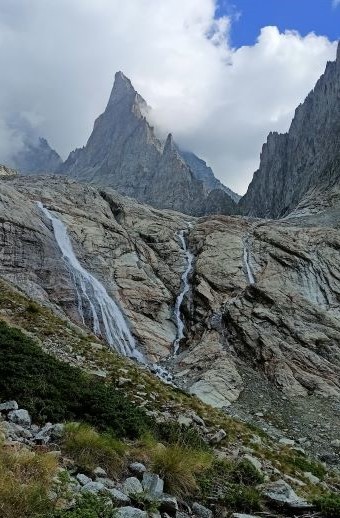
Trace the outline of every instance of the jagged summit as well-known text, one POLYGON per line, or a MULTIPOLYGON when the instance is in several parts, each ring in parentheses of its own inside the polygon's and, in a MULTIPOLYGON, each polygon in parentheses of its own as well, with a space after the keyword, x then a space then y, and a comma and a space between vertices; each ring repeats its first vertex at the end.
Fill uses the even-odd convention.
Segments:
POLYGON ((120 71, 115 74, 114 83, 111 92, 110 97, 108 103, 108 107, 114 104, 123 100, 133 99, 137 95, 138 95, 133 86, 130 80, 120 71))
POLYGON ((261 153, 260 168, 256 171, 246 194, 240 201, 240 205, 245 214, 263 217, 278 218, 289 214, 311 190, 326 190, 339 181, 340 177, 340 170, 332 165, 339 158, 340 142, 340 45, 338 45, 336 61, 328 62, 325 71, 305 100, 296 110, 288 133, 283 134, 275 133, 270 133, 261 153))
POLYGON ((153 205, 158 208, 166 208, 197 215, 215 212, 229 214, 236 212, 235 203, 226 192, 222 191, 222 196, 214 196, 209 198, 203 182, 195 173, 180 155, 172 135, 169 134, 164 145, 156 136, 152 127, 147 120, 150 109, 145 101, 134 88, 130 80, 121 72, 117 72, 107 107, 95 122, 93 131, 85 147, 72 153, 60 169, 61 173, 67 174, 79 180, 105 187, 111 187, 123 194, 153 205))
POLYGON ((23 174, 30 174, 53 173, 61 166, 62 160, 58 153, 53 149, 51 147, 46 139, 41 137, 34 139, 27 137, 24 141, 22 147, 18 153, 14 155, 7 165, 14 168, 23 174))

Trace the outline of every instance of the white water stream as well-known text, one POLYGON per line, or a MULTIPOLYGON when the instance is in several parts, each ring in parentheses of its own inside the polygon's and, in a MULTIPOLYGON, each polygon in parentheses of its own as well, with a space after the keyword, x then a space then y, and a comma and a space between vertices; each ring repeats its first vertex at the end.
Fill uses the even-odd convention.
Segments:
POLYGON ((253 272, 253 270, 251 264, 250 250, 249 245, 249 241, 247 237, 244 242, 244 249, 243 256, 248 282, 250 284, 255 284, 255 278, 253 272))
POLYGON ((182 275, 181 280, 181 291, 176 300, 175 307, 175 316, 177 328, 177 335, 173 345, 174 349, 174 354, 176 355, 178 351, 181 340, 184 338, 184 322, 182 318, 181 309, 185 295, 189 292, 190 288, 189 280, 189 276, 191 272, 194 259, 194 255, 190 251, 188 248, 185 237, 185 230, 178 231, 178 237, 180 241, 182 250, 184 251, 185 256, 187 265, 185 270, 182 275))
POLYGON ((63 258, 69 270, 73 280, 77 295, 78 305, 78 310, 84 324, 85 323, 83 302, 87 303, 91 313, 93 325, 93 333, 101 336, 103 327, 104 335, 109 345, 122 355, 135 358, 140 362, 145 363, 143 356, 137 349, 135 341, 129 329, 122 312, 119 307, 109 295, 103 285, 92 275, 82 267, 74 253, 70 239, 67 232, 67 228, 61 220, 51 214, 47 208, 45 208, 41 202, 37 202, 38 206, 45 215, 52 223, 55 239, 62 253, 63 258))

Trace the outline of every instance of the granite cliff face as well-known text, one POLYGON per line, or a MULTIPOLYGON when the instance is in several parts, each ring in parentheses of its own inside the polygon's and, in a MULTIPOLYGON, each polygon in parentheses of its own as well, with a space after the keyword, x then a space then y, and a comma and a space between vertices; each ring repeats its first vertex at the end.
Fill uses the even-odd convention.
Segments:
POLYGON ((236 204, 225 190, 220 193, 215 205, 215 196, 210 197, 207 201, 207 193, 202 181, 198 179, 180 155, 170 134, 164 144, 158 140, 146 117, 149 109, 145 101, 134 89, 129 80, 120 72, 115 75, 115 81, 106 110, 95 122, 93 131, 85 147, 73 151, 58 171, 79 180, 103 187, 111 187, 126 195, 159 208, 168 208, 195 215, 218 212, 229 214, 236 212, 236 204))
POLYGON ((245 214, 263 217, 276 218, 284 216, 294 209, 306 193, 317 187, 328 188, 339 181, 340 170, 332 168, 334 161, 339 157, 340 139, 340 45, 339 43, 336 62, 328 62, 325 72, 318 81, 314 89, 297 109, 288 134, 271 133, 262 151, 259 170, 255 172, 254 177, 245 196, 241 199, 240 206, 245 214))
MULTIPOLYGON (((77 257, 82 265, 100 280, 122 309, 140 350, 150 363, 157 362, 173 372, 175 383, 214 406, 223 407, 272 431, 288 428, 295 437, 308 436, 318 447, 338 425, 336 410, 340 397, 340 315, 339 311, 340 275, 338 271, 340 243, 337 228, 340 222, 340 194, 334 186, 332 201, 324 199, 318 207, 303 205, 287 219, 277 222, 222 216, 195 218, 170 211, 160 211, 127 198, 108 188, 98 189, 58 177, 25 177, 3 180, 0 185, 0 233, 1 249, 0 276, 36 299, 67 315, 80 326, 84 325, 80 317, 74 281, 57 245, 51 225, 35 202, 39 200, 66 225, 77 257), (188 263, 178 234, 183 230, 186 242, 194 257, 193 268, 188 277, 189 289, 181 307, 185 338, 181 342, 178 356, 173 357, 177 329, 174 311, 176 299, 182 290, 181 279, 188 263), (321 410, 324 419, 316 426, 314 412, 321 410)), ((85 325, 91 329, 91 318, 86 318, 85 325)))
POLYGON ((22 149, 12 158, 10 165, 23 174, 43 174, 53 173, 62 165, 62 160, 56 151, 52 149, 46 139, 40 137, 37 141, 27 140, 24 144, 22 149))

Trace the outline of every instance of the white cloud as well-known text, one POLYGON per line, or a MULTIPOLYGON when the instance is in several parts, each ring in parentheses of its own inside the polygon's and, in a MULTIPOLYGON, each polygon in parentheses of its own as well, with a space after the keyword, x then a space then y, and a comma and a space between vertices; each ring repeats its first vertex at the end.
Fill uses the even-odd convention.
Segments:
POLYGON ((2 0, 0 4, 0 63, 1 77, 0 100, 0 160, 4 158, 9 145, 17 146, 20 140, 12 120, 33 121, 34 131, 48 138, 51 144, 65 156, 70 150, 85 143, 90 133, 95 117, 103 111, 109 95, 115 71, 122 70, 153 108, 159 126, 173 132, 180 145, 190 148, 208 161, 220 178, 235 190, 244 191, 258 163, 261 146, 270 130, 286 131, 297 103, 301 102, 322 72, 327 61, 335 57, 335 46, 325 38, 311 34, 303 38, 293 32, 280 33, 276 27, 264 27, 255 46, 232 49, 228 42, 229 18, 214 20, 215 0, 130 0, 124 3, 119 0, 34 0, 2 0))
POLYGON ((333 7, 335 8, 340 5, 340 0, 333 0, 332 3, 333 7))

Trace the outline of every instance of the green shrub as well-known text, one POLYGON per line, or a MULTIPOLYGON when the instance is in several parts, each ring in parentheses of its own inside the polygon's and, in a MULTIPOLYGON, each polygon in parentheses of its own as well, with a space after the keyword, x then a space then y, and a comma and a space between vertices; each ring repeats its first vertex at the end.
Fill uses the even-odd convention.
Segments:
POLYGON ((38 314, 40 312, 40 308, 38 304, 32 301, 30 302, 29 302, 26 308, 26 311, 31 314, 38 314))
POLYGON ((340 494, 334 493, 329 493, 329 494, 316 498, 313 502, 317 510, 321 513, 323 518, 339 518, 340 514, 340 494))
POLYGON ((262 498, 260 492, 256 488, 239 484, 230 484, 227 488, 225 493, 223 497, 221 498, 220 503, 224 505, 228 510, 232 510, 240 512, 251 512, 260 511, 262 508, 262 498))
POLYGON ((95 468, 99 466, 106 470, 110 477, 117 477, 121 470, 123 465, 122 457, 125 451, 124 445, 118 440, 107 434, 100 434, 88 424, 71 423, 66 425, 62 443, 62 449, 75 461, 77 465, 83 472, 91 474, 95 468))
POLYGON ((78 497, 75 507, 69 510, 62 510, 56 511, 49 516, 49 518, 114 518, 117 514, 108 501, 107 497, 90 494, 85 494, 82 496, 78 497))
POLYGON ((168 443, 179 444, 184 447, 193 449, 206 451, 210 451, 211 449, 208 444, 194 427, 189 427, 182 425, 175 421, 171 422, 160 423, 157 427, 157 435, 160 440, 168 443))
POLYGON ((4 322, 0 322, 0 399, 16 399, 22 407, 27 408, 35 421, 42 423, 48 421, 84 421, 94 425, 99 429, 111 429, 117 437, 137 438, 155 425, 143 410, 134 405, 111 385, 74 367, 54 358, 46 353, 29 338, 19 330, 7 326, 4 322))
POLYGON ((264 481, 264 477, 254 466, 251 462, 246 459, 239 460, 241 461, 236 462, 231 471, 230 475, 233 482, 244 485, 249 486, 253 486, 261 483, 264 481))

